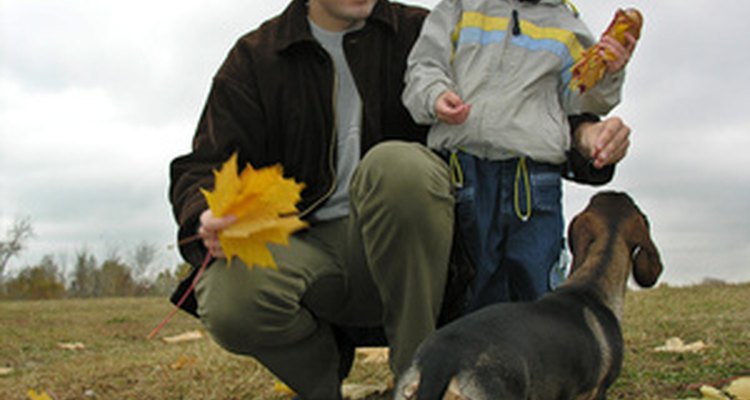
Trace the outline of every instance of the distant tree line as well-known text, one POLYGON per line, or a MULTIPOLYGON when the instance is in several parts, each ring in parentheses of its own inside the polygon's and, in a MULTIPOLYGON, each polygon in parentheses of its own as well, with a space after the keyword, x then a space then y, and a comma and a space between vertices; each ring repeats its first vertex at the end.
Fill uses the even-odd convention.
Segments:
POLYGON ((126 261, 115 253, 99 263, 95 256, 86 250, 80 250, 76 255, 72 270, 68 273, 52 256, 44 256, 38 264, 27 266, 14 276, 6 276, 5 271, 8 261, 23 250, 26 241, 33 236, 32 226, 28 218, 17 220, 0 239, 0 299, 26 300, 39 299, 83 298, 135 296, 166 296, 173 290, 180 279, 189 272, 189 264, 181 264, 170 270, 163 270, 154 277, 149 277, 148 271, 154 262, 157 254, 156 247, 145 242, 136 246, 126 261))

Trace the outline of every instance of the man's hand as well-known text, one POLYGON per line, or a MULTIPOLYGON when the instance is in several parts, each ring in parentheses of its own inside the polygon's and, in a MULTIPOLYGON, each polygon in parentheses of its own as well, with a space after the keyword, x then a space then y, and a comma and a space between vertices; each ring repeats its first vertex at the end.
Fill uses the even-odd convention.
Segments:
POLYGON ((206 209, 200 216, 200 226, 198 230, 198 234, 202 239, 204 245, 209 251, 212 256, 216 258, 226 258, 219 242, 218 235, 220 231, 230 226, 237 219, 232 215, 220 218, 214 217, 210 209, 206 209))
POLYGON ((625 157, 630 143, 629 138, 631 130, 619 117, 610 117, 606 119, 595 123, 590 122, 581 124, 578 128, 575 135, 575 145, 577 150, 583 155, 592 160, 594 167, 600 168, 617 163, 625 157))
POLYGON ((461 98, 454 92, 449 90, 442 93, 435 101, 435 113, 438 119, 443 122, 448 124, 455 125, 463 123, 468 117, 471 106, 463 102, 461 98))

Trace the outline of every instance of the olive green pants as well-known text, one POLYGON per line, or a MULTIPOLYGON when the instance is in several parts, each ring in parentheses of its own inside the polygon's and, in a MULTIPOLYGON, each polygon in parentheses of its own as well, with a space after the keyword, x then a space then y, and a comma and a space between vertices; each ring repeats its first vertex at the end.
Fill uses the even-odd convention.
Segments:
POLYGON ((288 246, 273 246, 271 250, 279 269, 248 268, 235 258, 229 266, 224 259, 214 262, 197 285, 198 312, 204 325, 218 344, 231 352, 255 357, 304 399, 336 399, 340 397, 339 352, 331 325, 384 327, 391 352, 391 369, 397 374, 406 369, 419 343, 435 329, 445 286, 453 225, 453 202, 447 165, 423 145, 403 142, 386 142, 373 148, 363 158, 350 184, 351 213, 348 218, 312 224, 310 228, 293 236, 288 246))

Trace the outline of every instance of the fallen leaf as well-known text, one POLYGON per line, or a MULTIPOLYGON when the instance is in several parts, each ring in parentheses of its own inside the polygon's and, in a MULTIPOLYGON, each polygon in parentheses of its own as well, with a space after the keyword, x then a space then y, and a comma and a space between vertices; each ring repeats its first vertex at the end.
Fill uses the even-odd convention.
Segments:
POLYGON ((27 393, 29 400, 53 400, 51 396, 44 391, 38 392, 32 389, 29 389, 27 393))
POLYGON ((673 337, 666 340, 665 345, 661 346, 655 348, 654 351, 658 352, 681 353, 696 353, 701 351, 708 347, 702 340, 697 341, 689 344, 685 344, 682 339, 677 337, 673 337))
POLYGON ((215 180, 213 191, 201 190, 213 215, 219 217, 233 215, 237 220, 219 234, 219 241, 229 263, 236 255, 250 268, 257 266, 275 268, 276 264, 267 246, 268 243, 287 245, 289 236, 294 232, 308 225, 298 218, 296 205, 299 201, 304 184, 283 177, 283 168, 278 164, 256 170, 248 163, 239 175, 236 152, 224 163, 219 171, 214 171, 215 180))
POLYGON ((181 334, 168 337, 162 338, 163 341, 170 344, 183 342, 188 341, 198 340, 203 338, 203 334, 197 330, 189 331, 181 334))
POLYGON ((173 370, 178 370, 194 366, 196 365, 198 360, 197 357, 193 356, 180 355, 176 361, 172 363, 169 367, 173 370))
POLYGON ((292 389, 282 382, 278 380, 277 379, 274 383, 274 391, 277 393, 292 396, 296 395, 295 394, 295 393, 292 389))
POLYGON ((750 376, 745 377, 741 377, 736 379, 730 383, 725 390, 729 394, 736 400, 750 400, 750 376))
POLYGON ((361 400, 373 395, 384 395, 390 388, 386 382, 381 384, 346 384, 342 385, 342 395, 345 400, 361 400))
POLYGON ((356 349, 356 353, 362 356, 362 362, 365 363, 384 364, 388 362, 389 356, 389 351, 387 347, 377 347, 373 348, 360 348, 356 349))
POLYGON ((704 385, 699 390, 704 400, 731 400, 726 396, 719 390, 711 386, 704 385))
POLYGON ((13 373, 14 372, 13 368, 7 367, 0 367, 0 376, 7 376, 13 373))
POLYGON ((61 343, 57 343, 57 347, 61 349, 75 351, 81 350, 85 349, 85 345, 83 343, 79 342, 59 342, 61 343))

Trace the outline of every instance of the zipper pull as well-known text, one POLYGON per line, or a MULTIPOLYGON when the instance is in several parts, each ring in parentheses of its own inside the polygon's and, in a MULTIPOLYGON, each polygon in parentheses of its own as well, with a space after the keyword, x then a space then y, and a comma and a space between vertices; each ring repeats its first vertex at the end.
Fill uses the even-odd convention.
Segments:
POLYGON ((512 24, 513 22, 512 32, 513 36, 519 36, 521 33, 520 20, 519 22, 518 12, 515 8, 512 11, 512 24))

